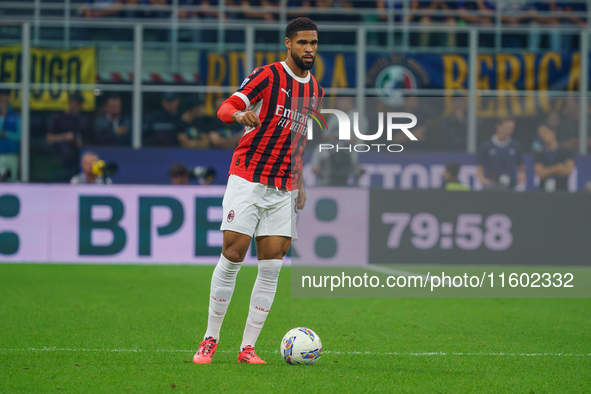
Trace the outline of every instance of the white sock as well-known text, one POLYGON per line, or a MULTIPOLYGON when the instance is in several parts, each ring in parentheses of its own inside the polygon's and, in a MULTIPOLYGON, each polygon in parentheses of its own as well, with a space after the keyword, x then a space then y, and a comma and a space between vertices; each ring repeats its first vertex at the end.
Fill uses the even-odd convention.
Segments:
POLYGON ((258 275, 251 295, 249 311, 240 351, 247 345, 254 347, 270 309, 276 292, 279 274, 282 264, 282 260, 260 260, 258 267, 258 275))
POLYGON ((236 277, 241 266, 240 262, 237 263, 229 261, 222 254, 213 272, 210 291, 208 324, 206 333, 204 338, 212 337, 219 341, 221 326, 229 304, 234 290, 236 277))

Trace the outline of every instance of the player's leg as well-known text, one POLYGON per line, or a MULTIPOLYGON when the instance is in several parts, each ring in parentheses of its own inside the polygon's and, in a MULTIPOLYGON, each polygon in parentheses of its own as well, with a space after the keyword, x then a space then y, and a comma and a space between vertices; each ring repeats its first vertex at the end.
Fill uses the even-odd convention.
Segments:
POLYGON ((222 324, 234 291, 236 277, 246 254, 251 241, 251 237, 247 235, 231 231, 224 231, 222 253, 213 273, 211 282, 209 302, 208 319, 207 330, 198 350, 193 359, 194 362, 199 364, 206 363, 210 363, 212 358, 216 351, 222 324))
POLYGON ((193 360, 196 364, 210 363, 218 342, 222 323, 233 293, 237 274, 243 261, 260 217, 259 208, 251 202, 256 198, 256 185, 235 176, 231 176, 222 202, 224 218, 221 228, 223 232, 223 243, 221 256, 214 270, 212 277, 210 290, 207 331, 193 360))
POLYGON ((251 241, 251 237, 247 235, 230 231, 224 231, 222 253, 213 273, 212 277, 210 293, 208 325, 205 338, 212 337, 219 340, 221 326, 233 293, 237 274, 243 261, 251 241))
POLYGON ((252 292, 250 301, 249 312, 240 348, 239 361, 251 363, 266 363, 258 357, 254 351, 254 347, 267 317, 274 299, 277 287, 278 279, 282 264, 282 260, 289 249, 291 241, 291 237, 279 236, 262 236, 256 238, 257 253, 259 262, 258 267, 258 274, 252 292))

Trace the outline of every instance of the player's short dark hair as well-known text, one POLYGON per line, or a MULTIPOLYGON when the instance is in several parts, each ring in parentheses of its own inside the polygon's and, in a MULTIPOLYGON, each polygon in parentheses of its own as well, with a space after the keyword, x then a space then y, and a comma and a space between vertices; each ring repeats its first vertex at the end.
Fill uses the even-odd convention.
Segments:
POLYGON ((445 164, 445 166, 446 170, 455 178, 457 178, 460 168, 460 163, 456 161, 450 161, 445 164))
POLYGON ((314 31, 318 32, 317 25, 310 19, 306 17, 299 17, 290 21, 286 28, 285 32, 285 36, 291 40, 299 31, 314 31))

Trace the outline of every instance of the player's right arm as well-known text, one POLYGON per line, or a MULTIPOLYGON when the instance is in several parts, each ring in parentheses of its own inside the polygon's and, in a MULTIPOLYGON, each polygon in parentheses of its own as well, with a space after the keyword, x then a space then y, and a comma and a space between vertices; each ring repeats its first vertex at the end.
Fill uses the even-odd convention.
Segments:
POLYGON ((262 99, 264 90, 269 86, 269 77, 267 68, 257 68, 244 81, 239 89, 229 98, 223 102, 218 111, 218 118, 225 123, 239 123, 249 127, 256 127, 260 125, 260 120, 256 112, 249 110, 251 106, 262 99))

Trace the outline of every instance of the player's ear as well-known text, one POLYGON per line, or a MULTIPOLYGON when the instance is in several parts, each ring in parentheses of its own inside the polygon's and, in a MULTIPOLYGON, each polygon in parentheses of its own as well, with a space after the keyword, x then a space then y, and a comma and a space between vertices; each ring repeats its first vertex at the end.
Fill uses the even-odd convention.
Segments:
POLYGON ((291 49, 290 46, 291 46, 291 42, 289 38, 287 37, 285 37, 285 45, 287 49, 291 49))

